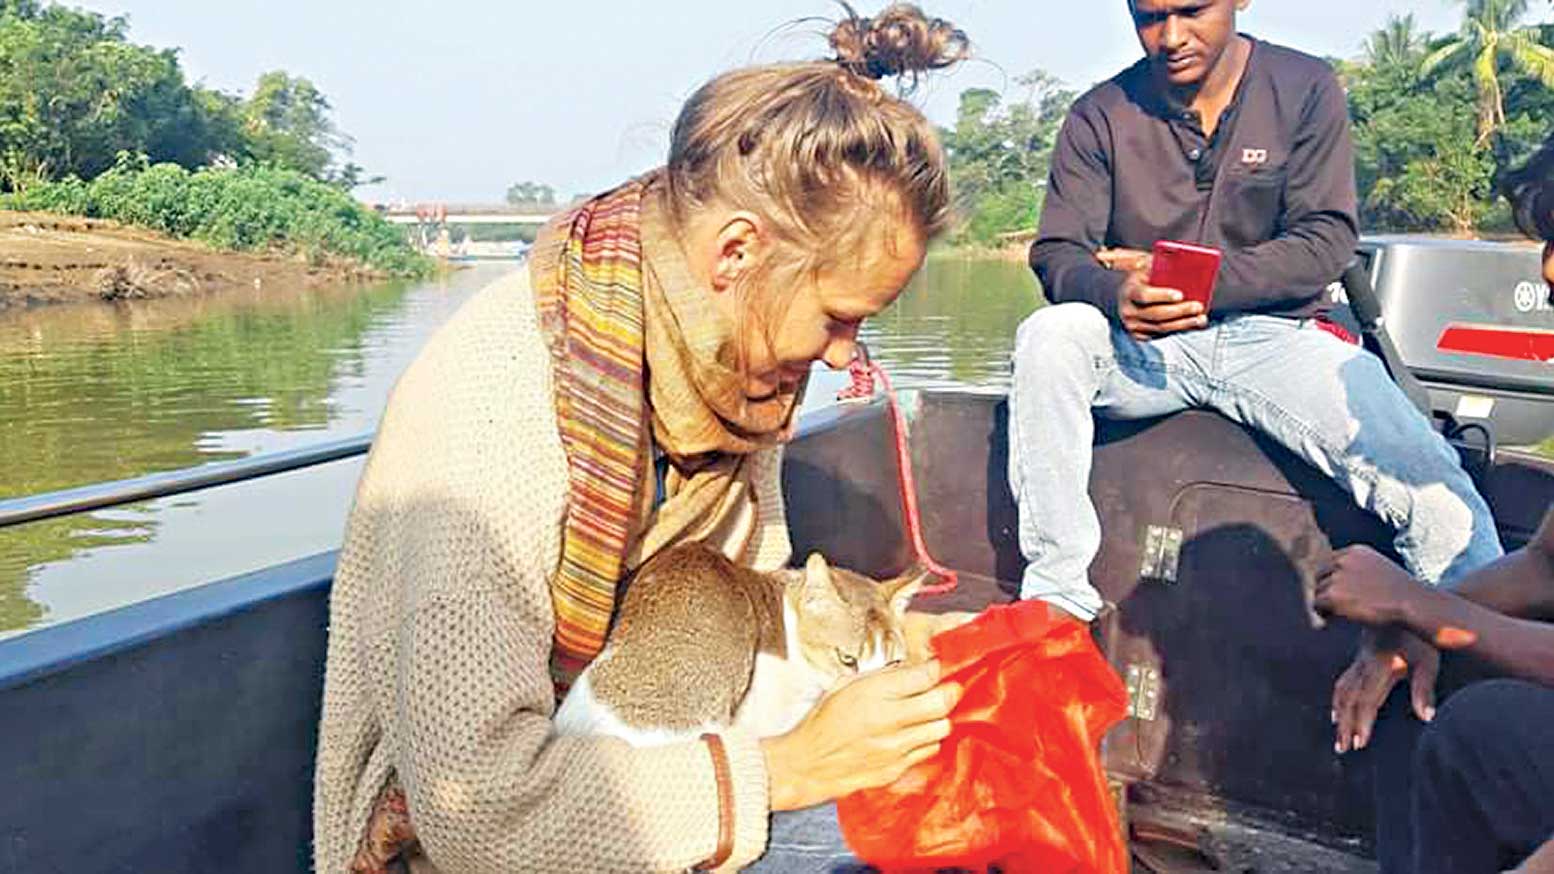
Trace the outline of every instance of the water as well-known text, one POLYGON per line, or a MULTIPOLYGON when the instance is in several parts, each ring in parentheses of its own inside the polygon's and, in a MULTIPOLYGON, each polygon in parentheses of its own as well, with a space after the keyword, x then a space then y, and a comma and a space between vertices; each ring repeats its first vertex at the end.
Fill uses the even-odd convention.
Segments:
MULTIPOLYGON (((394 381, 427 338, 471 294, 515 266, 485 265, 430 282, 280 293, 258 291, 180 300, 41 308, 0 314, 0 498, 19 496, 301 446, 373 430, 394 381)), ((243 484, 0 531, 0 636, 78 617, 337 547, 361 463, 358 459, 243 484)), ((865 325, 863 337, 900 387, 1007 386, 1014 329, 1040 298, 1024 264, 935 257, 893 308, 865 325)), ((830 402, 847 377, 820 370, 812 382, 807 409, 830 402)))

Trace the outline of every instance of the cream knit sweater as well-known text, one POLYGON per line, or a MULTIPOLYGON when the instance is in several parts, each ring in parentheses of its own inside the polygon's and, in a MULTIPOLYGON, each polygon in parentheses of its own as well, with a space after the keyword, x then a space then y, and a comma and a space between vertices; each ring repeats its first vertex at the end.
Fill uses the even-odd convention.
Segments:
MULTIPOLYGON (((425 854, 445 874, 682 871, 711 857, 718 839, 719 809, 712 759, 702 741, 638 750, 610 738, 557 737, 550 730, 554 698, 547 668, 553 625, 549 578, 557 564, 568 472, 554 417, 550 372, 524 268, 481 291, 438 332, 395 387, 357 492, 332 593, 326 677, 315 782, 315 868, 321 874, 343 874, 356 851, 375 799, 393 773, 401 780, 425 854)), ((765 761, 755 738, 726 733, 735 801, 735 850, 728 868, 744 866, 765 852, 769 809, 765 761)), ((773 568, 789 558, 775 452, 762 453, 755 564, 773 568)))

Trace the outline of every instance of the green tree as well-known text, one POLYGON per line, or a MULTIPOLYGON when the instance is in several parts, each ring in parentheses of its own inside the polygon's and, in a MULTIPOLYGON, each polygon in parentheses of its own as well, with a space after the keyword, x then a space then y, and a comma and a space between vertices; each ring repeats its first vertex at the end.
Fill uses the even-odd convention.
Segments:
POLYGON ((1411 13, 1403 16, 1390 14, 1385 25, 1370 35, 1364 45, 1365 62, 1372 67, 1410 69, 1417 71, 1424 58, 1430 36, 1418 28, 1415 16, 1411 13))
POLYGON ((1022 90, 1011 97, 988 89, 971 89, 961 93, 955 128, 940 133, 949 156, 949 169, 962 222, 956 236, 963 241, 985 244, 994 242, 1000 235, 1033 229, 1040 209, 1041 195, 1057 133, 1074 97, 1056 78, 1038 70, 1015 80, 1022 90))
POLYGON ((1353 130, 1363 226, 1375 230, 1448 231, 1466 235, 1506 222, 1505 210, 1495 197, 1493 181, 1499 171, 1518 162, 1543 139, 1554 112, 1554 92, 1539 79, 1506 62, 1496 79, 1503 107, 1497 111, 1503 120, 1493 136, 1494 149, 1485 148, 1479 129, 1482 108, 1480 84, 1471 66, 1439 64, 1426 76, 1427 58, 1441 55, 1442 44, 1417 28, 1410 17, 1392 17, 1365 41, 1361 60, 1338 65, 1348 93, 1353 130))
POLYGON ((1465 9, 1464 22, 1458 35, 1435 50, 1424 60, 1422 71, 1427 75, 1441 68, 1470 67, 1477 91, 1477 145, 1481 147, 1507 125, 1505 90, 1502 80, 1503 70, 1507 67, 1536 78, 1546 87, 1554 87, 1554 50, 1546 41, 1542 28, 1522 25, 1531 5, 1530 0, 1462 0, 1465 9))
POLYGON ((310 80, 281 71, 272 71, 262 74, 243 111, 248 139, 247 152, 254 160, 298 171, 318 180, 329 180, 338 154, 349 154, 353 140, 338 130, 332 118, 332 108, 327 98, 310 80))
POLYGON ((1457 69, 1427 80, 1421 73, 1424 49, 1404 36, 1396 18, 1367 42, 1366 62, 1342 66, 1341 72, 1348 90, 1363 224, 1368 228, 1396 230, 1448 230, 1462 234, 1472 233, 1490 213, 1495 165, 1493 154, 1476 146, 1475 84, 1467 71, 1457 69))
POLYGON ((119 151, 143 152, 155 160, 197 165, 208 159, 212 146, 203 110, 194 92, 186 84, 175 52, 129 44, 124 19, 16 0, 8 0, 0 5, 0 188, 14 190, 43 179, 72 174, 88 178, 112 166, 119 151))
POLYGON ((0 191, 17 191, 46 180, 74 176, 88 180, 113 167, 120 152, 145 155, 151 163, 171 162, 191 170, 213 163, 259 163, 290 169, 346 190, 380 180, 348 160, 353 142, 335 126, 329 101, 311 81, 279 71, 263 74, 248 99, 187 84, 175 51, 132 44, 127 37, 127 21, 31 0, 0 0, 0 191))
POLYGON ((297 171, 265 164, 246 164, 230 169, 207 167, 191 173, 175 163, 149 165, 144 156, 122 153, 116 166, 87 182, 75 177, 34 186, 19 194, 0 196, 0 207, 107 218, 184 238, 192 238, 222 249, 294 253, 318 264, 330 259, 349 260, 387 274, 411 277, 424 275, 432 269, 429 261, 412 250, 402 232, 336 186, 312 178, 297 171))
POLYGON ((524 181, 513 185, 508 188, 505 197, 506 202, 514 205, 529 204, 551 206, 556 204, 556 197, 554 189, 550 186, 529 181, 524 181))

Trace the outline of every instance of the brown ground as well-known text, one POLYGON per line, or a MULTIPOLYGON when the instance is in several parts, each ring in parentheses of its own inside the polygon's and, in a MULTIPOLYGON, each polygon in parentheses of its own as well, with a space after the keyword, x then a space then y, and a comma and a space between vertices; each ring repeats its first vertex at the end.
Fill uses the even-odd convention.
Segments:
POLYGON ((292 288, 375 277, 351 266, 313 266, 292 257, 225 252, 109 221, 36 213, 0 211, 0 307, 47 303, 154 298, 269 286, 292 288))

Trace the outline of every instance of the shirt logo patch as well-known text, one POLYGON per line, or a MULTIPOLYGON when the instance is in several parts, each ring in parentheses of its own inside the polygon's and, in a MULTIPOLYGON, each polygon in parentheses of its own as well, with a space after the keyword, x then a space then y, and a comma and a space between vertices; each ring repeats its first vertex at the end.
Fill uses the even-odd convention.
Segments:
POLYGON ((1241 160, 1243 164, 1250 165, 1262 165, 1268 163, 1268 151, 1265 149, 1260 149, 1244 148, 1241 160))

